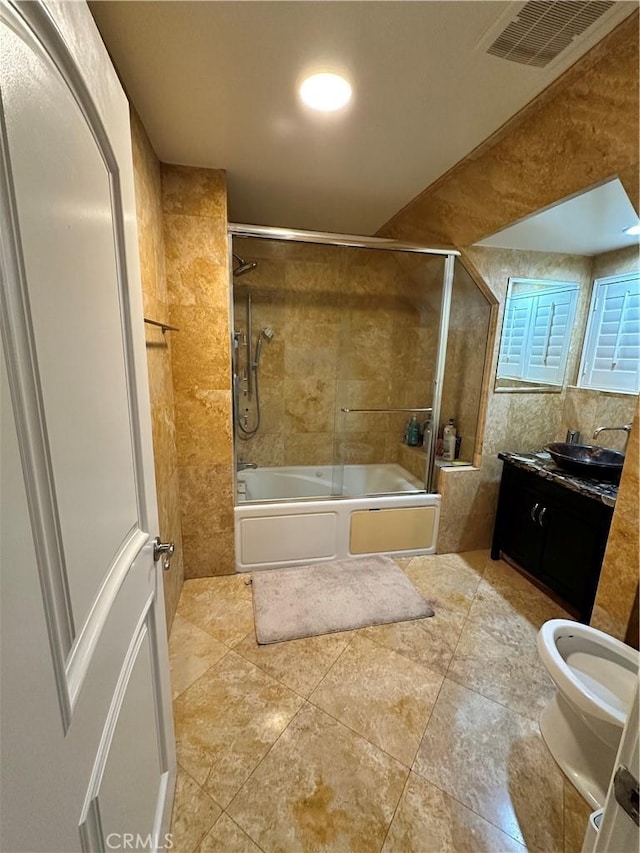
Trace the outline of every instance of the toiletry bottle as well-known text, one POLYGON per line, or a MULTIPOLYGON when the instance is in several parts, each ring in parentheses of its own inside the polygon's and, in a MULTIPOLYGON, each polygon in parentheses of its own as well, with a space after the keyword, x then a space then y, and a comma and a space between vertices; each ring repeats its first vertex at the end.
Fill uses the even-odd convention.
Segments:
POLYGON ((431 436, 431 422, 428 418, 424 423, 422 430, 421 442, 423 446, 427 448, 430 446, 431 436))
POLYGON ((460 455, 462 440, 462 436, 460 435, 456 435, 455 442, 455 459, 459 459, 460 455))
POLYGON ((409 421, 407 432, 407 445, 413 447, 418 446, 420 441, 420 426, 416 416, 414 414, 409 421))
POLYGON ((448 423, 443 430, 443 442, 444 446, 442 455, 444 460, 453 461, 455 457, 456 435, 456 430, 453 419, 450 419, 448 423))

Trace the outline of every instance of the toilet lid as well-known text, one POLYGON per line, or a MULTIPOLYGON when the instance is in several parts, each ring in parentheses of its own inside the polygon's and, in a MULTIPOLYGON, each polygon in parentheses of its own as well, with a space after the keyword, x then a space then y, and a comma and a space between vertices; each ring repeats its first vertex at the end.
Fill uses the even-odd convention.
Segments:
POLYGON ((566 663, 572 672, 591 692, 623 714, 627 713, 632 701, 634 689, 638 675, 613 661, 580 651, 569 653, 566 659, 566 663))

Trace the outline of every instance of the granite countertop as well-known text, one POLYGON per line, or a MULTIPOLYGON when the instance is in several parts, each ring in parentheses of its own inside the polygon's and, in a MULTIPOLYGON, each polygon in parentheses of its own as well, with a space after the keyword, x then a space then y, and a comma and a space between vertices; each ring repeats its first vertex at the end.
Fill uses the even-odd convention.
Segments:
POLYGON ((599 501, 610 507, 615 506, 618 490, 618 485, 613 483, 579 476, 568 472, 557 466, 548 453, 544 452, 532 453, 533 452, 519 453, 505 451, 498 453, 498 458, 507 461, 515 466, 535 473, 541 477, 557 483, 562 486, 599 501))

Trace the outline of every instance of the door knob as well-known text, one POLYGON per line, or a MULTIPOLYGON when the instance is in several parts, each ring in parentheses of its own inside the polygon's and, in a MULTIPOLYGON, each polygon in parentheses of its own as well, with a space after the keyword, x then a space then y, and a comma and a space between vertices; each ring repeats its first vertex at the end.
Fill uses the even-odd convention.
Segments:
POLYGON ((616 801, 631 819, 635 822, 636 826, 640 826, 639 795, 639 787, 638 782, 625 766, 619 765, 614 776, 614 792, 616 801))
POLYGON ((162 560, 162 567, 165 571, 170 568, 171 560, 175 550, 175 544, 172 542, 162 543, 159 537, 156 537, 154 541, 154 550, 153 554, 155 562, 162 560))

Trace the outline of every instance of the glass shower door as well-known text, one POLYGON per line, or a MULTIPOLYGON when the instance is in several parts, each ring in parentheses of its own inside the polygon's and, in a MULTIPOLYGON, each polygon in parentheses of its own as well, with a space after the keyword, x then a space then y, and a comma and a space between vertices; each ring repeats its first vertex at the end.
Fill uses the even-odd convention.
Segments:
POLYGON ((339 365, 337 374, 334 455, 334 494, 356 497, 377 494, 394 494, 428 490, 434 444, 431 427, 438 366, 442 359, 443 282, 448 269, 445 256, 408 252, 353 248, 344 270, 345 309, 342 316, 339 365), (418 433, 407 441, 407 424, 414 416, 418 433))

